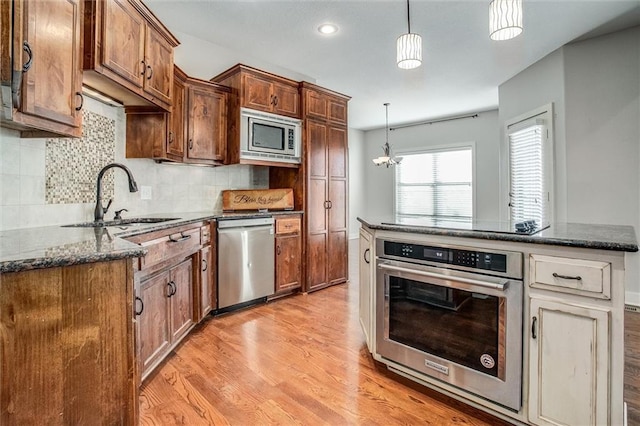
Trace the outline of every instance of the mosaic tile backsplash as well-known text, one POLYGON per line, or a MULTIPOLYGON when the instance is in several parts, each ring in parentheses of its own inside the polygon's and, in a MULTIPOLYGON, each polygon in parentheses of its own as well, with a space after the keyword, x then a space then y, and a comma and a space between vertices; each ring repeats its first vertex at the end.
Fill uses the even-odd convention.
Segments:
MULTIPOLYGON (((46 140, 45 183, 45 198, 47 204, 95 203, 96 194, 96 178, 102 167, 115 161, 116 127, 115 120, 84 109, 83 114, 83 138, 59 138, 46 140)), ((105 175, 103 181, 103 196, 106 200, 114 197, 114 184, 113 171, 109 170, 105 175)))

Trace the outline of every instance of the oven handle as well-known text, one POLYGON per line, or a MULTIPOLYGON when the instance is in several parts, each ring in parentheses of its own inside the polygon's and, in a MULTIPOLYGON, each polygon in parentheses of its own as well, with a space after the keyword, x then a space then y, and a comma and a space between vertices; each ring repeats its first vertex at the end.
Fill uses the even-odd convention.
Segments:
POLYGON ((404 272, 408 273, 451 281, 452 280, 478 286, 504 291, 508 284, 508 282, 499 283, 499 284, 476 280, 468 278, 458 277, 454 277, 436 273, 429 272, 394 266, 382 263, 378 265, 380 268, 400 272, 404 272))

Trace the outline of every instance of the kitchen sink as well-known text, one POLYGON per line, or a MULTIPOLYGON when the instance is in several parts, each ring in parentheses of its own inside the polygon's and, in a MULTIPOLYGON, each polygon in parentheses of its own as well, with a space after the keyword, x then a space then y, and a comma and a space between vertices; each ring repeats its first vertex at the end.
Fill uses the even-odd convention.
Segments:
POLYGON ((127 219, 117 220, 98 222, 86 222, 74 224, 66 225, 61 226, 63 227, 99 227, 122 226, 137 226, 149 224, 160 223, 179 219, 181 218, 129 218, 127 219))

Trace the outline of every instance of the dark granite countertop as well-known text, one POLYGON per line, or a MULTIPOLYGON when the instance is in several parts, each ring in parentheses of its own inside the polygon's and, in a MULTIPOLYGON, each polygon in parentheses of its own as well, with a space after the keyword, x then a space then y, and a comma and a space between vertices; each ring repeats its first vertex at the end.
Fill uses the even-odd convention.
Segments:
POLYGON ((532 235, 528 235, 467 229, 459 229, 449 226, 411 226, 394 224, 394 219, 390 217, 364 218, 358 217, 359 222, 371 229, 401 232, 493 240, 574 247, 631 252, 638 252, 638 245, 635 232, 632 226, 569 223, 553 223, 547 228, 532 235))
POLYGON ((207 220, 260 217, 264 217, 287 214, 301 214, 301 211, 245 212, 225 213, 221 211, 171 213, 136 216, 147 218, 177 218, 166 222, 135 225, 118 225, 99 228, 54 226, 0 231, 0 273, 16 272, 34 269, 55 267, 144 256, 147 250, 122 238, 207 220))

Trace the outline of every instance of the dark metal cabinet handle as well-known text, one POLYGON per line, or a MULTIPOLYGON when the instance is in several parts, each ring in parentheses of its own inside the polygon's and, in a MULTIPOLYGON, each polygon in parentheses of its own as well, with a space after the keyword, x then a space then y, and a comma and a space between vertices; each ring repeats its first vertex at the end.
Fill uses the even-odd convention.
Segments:
POLYGON ((277 96, 273 96, 273 105, 276 106, 278 105, 278 98, 277 96))
POLYGON ((23 65, 22 70, 23 72, 27 72, 30 68, 32 66, 33 60, 33 53, 31 48, 28 42, 24 40, 23 45, 23 50, 28 54, 28 58, 27 62, 23 65))
POLYGON ((367 259, 367 254, 371 253, 370 252, 370 249, 368 248, 364 251, 363 256, 363 260, 368 264, 370 264, 370 259, 367 259))
POLYGON ((135 299, 136 305, 138 301, 140 304, 140 308, 138 311, 136 308, 135 312, 135 316, 138 316, 142 314, 144 310, 144 304, 143 300, 139 297, 136 296, 135 299))
POLYGON ((329 209, 330 208, 329 205, 330 202, 329 201, 325 201, 323 204, 325 209, 329 209))
POLYGON ((179 242, 187 240, 191 238, 191 235, 187 235, 181 234, 181 238, 175 239, 171 236, 169 236, 169 241, 172 242, 179 242))
POLYGON ((533 339, 537 339, 537 317, 534 316, 532 320, 531 332, 532 336, 533 339))
POLYGON ((140 75, 144 76, 146 73, 146 64, 144 60, 141 61, 142 69, 140 73, 140 75))
POLYGON ((173 131, 170 131, 169 134, 168 143, 171 144, 173 143, 174 139, 174 135, 173 131))
POLYGON ((167 283, 167 285, 169 288, 169 292, 167 295, 167 297, 171 297, 175 295, 177 291, 177 287, 174 281, 171 281, 167 283))
POLYGON ((328 201, 329 205, 329 209, 333 208, 332 207, 332 201, 328 201))
POLYGON ((581 276, 571 276, 561 275, 554 272, 552 275, 555 278, 557 278, 571 280, 576 280, 580 281, 582 280, 581 276))
POLYGON ((202 259, 203 267, 202 272, 203 272, 207 271, 208 267, 208 263, 206 259, 202 259))
POLYGON ((278 245, 276 248, 277 255, 281 255, 281 247, 278 245))
POLYGON ((153 74, 153 70, 151 66, 149 65, 147 65, 146 68, 147 71, 149 71, 148 75, 146 77, 147 80, 150 80, 152 78, 153 74))
POLYGON ((188 146, 190 150, 193 149, 193 139, 189 139, 189 143, 188 146))
POLYGON ((75 108, 76 111, 80 111, 83 107, 84 99, 83 94, 80 92, 76 92, 76 97, 77 95, 80 99, 80 105, 75 108))

